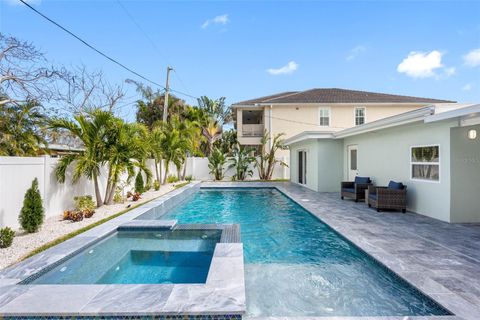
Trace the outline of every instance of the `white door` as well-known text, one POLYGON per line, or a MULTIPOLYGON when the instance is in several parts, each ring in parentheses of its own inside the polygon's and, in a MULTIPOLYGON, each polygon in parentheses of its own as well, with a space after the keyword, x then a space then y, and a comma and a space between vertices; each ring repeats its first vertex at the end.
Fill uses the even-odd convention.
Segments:
POLYGON ((348 159, 348 179, 349 181, 353 181, 358 174, 358 158, 358 146, 354 145, 347 147, 348 159))
POLYGON ((299 151, 298 154, 298 183, 302 184, 306 184, 306 177, 307 171, 306 173, 307 161, 307 156, 306 151, 299 151))

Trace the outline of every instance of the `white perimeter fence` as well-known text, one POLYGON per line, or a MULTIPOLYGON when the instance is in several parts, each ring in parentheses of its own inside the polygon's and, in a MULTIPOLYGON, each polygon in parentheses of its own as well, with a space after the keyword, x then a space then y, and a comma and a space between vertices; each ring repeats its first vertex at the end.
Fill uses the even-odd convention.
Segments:
MULTIPOLYGON (((71 179, 72 171, 70 166, 65 183, 58 183, 54 171, 59 159, 46 156, 40 157, 0 157, 0 227, 8 226, 14 229, 19 229, 18 218, 23 202, 25 192, 31 185, 32 179, 37 178, 44 205, 46 217, 59 215, 66 210, 73 209, 73 196, 88 195, 94 196, 93 182, 83 178, 73 185, 71 179)), ((196 180, 212 180, 212 176, 209 171, 207 158, 192 157, 187 159, 186 168, 186 176, 191 175, 196 180)), ((289 179, 289 168, 283 167, 277 164, 272 179, 289 179)), ((104 194, 106 181, 106 172, 103 168, 99 181, 100 189, 104 194)), ((228 165, 226 165, 225 180, 230 180, 234 169, 227 170, 228 165)), ((169 169, 169 175, 176 175, 176 167, 172 164, 169 169)), ((149 165, 155 180, 155 173, 153 160, 149 160, 149 165)), ((250 179, 258 179, 257 169, 252 167, 254 174, 250 179)), ((125 191, 133 190, 134 178, 129 186, 125 187, 125 191)), ((289 164, 288 157, 284 157, 280 159, 289 164)), ((162 165, 162 171, 166 167, 162 165)), ((127 177, 123 177, 124 182, 127 177)))

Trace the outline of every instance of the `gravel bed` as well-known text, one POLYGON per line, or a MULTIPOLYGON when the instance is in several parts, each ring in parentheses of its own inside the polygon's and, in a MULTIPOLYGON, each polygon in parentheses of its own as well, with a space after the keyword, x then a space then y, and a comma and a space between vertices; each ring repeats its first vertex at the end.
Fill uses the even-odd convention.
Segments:
POLYGON ((133 202, 129 200, 122 204, 105 205, 95 210, 95 214, 90 218, 86 218, 79 222, 74 222, 63 220, 63 215, 53 216, 46 219, 38 232, 29 234, 19 231, 16 235, 11 246, 7 248, 0 248, 0 270, 19 261, 23 257, 29 253, 45 244, 65 235, 75 231, 126 209, 130 203, 134 207, 167 193, 174 189, 174 184, 161 185, 160 191, 155 191, 151 190, 144 193, 139 201, 133 202))

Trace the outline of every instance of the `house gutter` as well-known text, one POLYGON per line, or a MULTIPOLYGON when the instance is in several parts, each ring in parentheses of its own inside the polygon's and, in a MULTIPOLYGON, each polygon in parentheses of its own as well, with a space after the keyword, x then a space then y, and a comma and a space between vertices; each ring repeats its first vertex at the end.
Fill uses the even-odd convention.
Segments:
POLYGON ((438 122, 436 121, 448 120, 454 118, 459 118, 463 121, 467 122, 471 119, 478 118, 480 117, 480 104, 474 104, 465 106, 459 109, 455 109, 431 115, 425 118, 425 123, 438 122))

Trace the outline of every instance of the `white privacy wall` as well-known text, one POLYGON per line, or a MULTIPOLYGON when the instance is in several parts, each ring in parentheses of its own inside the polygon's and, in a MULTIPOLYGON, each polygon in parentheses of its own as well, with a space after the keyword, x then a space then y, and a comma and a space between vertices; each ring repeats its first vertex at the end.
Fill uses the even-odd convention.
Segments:
MULTIPOLYGON (((40 157, 0 157, 0 227, 8 226, 14 229, 19 229, 18 216, 22 206, 25 192, 31 185, 33 179, 37 178, 44 205, 46 217, 57 216, 61 214, 66 210, 73 209, 73 197, 81 195, 92 195, 95 200, 92 181, 82 178, 74 185, 71 179, 72 171, 70 166, 65 183, 58 183, 55 176, 55 168, 59 159, 46 156, 40 157)), ((192 158, 187 158, 186 176, 191 175, 196 180, 212 180, 209 170, 207 158, 192 158)), ((273 179, 289 179, 288 169, 277 165, 273 179)), ((102 197, 104 196, 106 180, 106 171, 103 169, 99 181, 102 197)), ((149 159, 148 163, 154 180, 156 178, 153 161, 149 159)), ((169 175, 177 175, 177 170, 172 163, 169 167, 169 175)), ((233 168, 226 172, 225 180, 230 180, 233 173, 233 168)), ((254 174, 250 179, 258 179, 257 169, 252 167, 254 174)), ((133 188, 134 180, 133 178, 129 186, 125 187, 125 192, 133 188)), ((162 164, 162 179, 164 175, 165 166, 162 164)), ((288 163, 288 158, 281 159, 288 163)), ((126 176, 122 178, 126 180, 126 176)))

